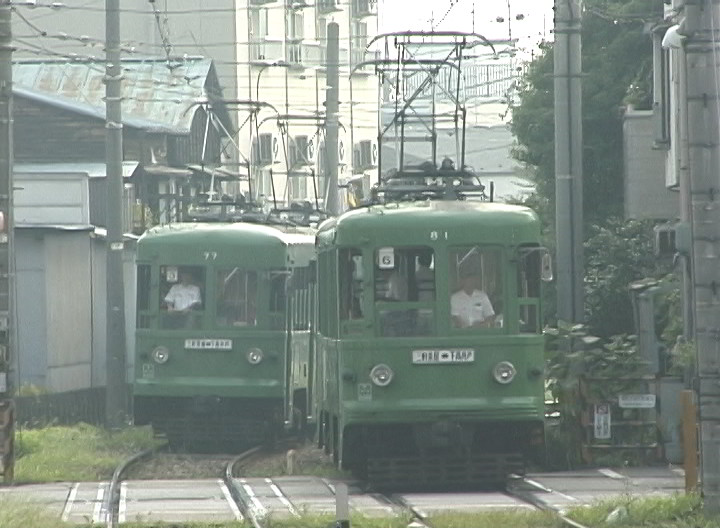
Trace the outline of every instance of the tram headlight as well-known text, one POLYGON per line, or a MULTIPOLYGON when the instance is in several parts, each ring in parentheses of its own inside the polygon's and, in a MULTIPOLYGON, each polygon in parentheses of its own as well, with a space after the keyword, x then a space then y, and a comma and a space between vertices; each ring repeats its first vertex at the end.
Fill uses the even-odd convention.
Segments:
POLYGON ((168 361, 170 356, 170 352, 168 348, 164 346, 158 346, 153 349, 151 353, 151 357, 155 363, 160 364, 164 364, 168 361))
POLYGON ((378 386, 383 387, 389 385, 392 381, 394 377, 394 372, 388 365, 384 364, 379 364, 374 366, 370 372, 370 378, 373 383, 378 386))
POLYGON ((247 359, 250 364, 255 365, 259 364, 263 359, 264 355, 261 349, 257 348, 252 348, 248 350, 246 355, 247 359))
POLYGON ((502 361, 495 366, 493 370, 493 376, 496 381, 501 384, 508 384, 512 382, 517 372, 513 364, 507 361, 502 361))

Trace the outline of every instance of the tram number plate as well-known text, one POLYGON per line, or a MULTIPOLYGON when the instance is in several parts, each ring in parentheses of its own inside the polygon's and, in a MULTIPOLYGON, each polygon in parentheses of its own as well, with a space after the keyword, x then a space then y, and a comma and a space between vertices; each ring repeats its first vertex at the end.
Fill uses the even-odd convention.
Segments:
POLYGON ((232 340, 228 339, 186 339, 184 349, 189 349, 221 350, 232 350, 232 340))
POLYGON ((416 350, 412 351, 412 360, 413 364, 445 364, 468 363, 474 362, 474 349, 451 349, 433 350, 427 349, 425 350, 416 350))

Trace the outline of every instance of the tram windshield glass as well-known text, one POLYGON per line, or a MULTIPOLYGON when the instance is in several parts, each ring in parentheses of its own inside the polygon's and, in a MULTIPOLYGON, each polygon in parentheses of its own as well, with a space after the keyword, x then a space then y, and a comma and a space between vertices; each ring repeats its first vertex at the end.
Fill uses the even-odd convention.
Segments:
POLYGON ((160 267, 160 328, 167 329, 200 328, 205 298, 205 268, 198 266, 186 266, 164 265, 160 267))
POLYGON ((451 327, 459 329, 503 327, 503 294, 502 255, 499 248, 474 246, 451 247, 449 254, 449 271, 451 327))
POLYGON ((374 297, 378 319, 379 334, 384 337, 395 337, 432 335, 434 330, 435 272, 433 249, 417 245, 416 247, 387 247, 377 249, 375 258, 374 297))
POLYGON ((256 326, 256 310, 257 274, 253 271, 247 271, 235 268, 217 270, 216 283, 217 296, 216 303, 217 325, 224 327, 230 326, 237 327, 256 326))

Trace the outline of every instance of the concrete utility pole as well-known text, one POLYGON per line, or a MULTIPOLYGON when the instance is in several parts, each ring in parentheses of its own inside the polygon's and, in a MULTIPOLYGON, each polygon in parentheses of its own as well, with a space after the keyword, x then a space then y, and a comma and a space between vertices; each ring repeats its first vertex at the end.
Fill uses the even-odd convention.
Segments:
POLYGON ((582 175, 583 164, 581 58, 581 13, 579 0, 555 0, 554 89, 555 124, 555 140, 557 277, 558 317, 563 321, 578 323, 584 321, 583 262, 583 208, 582 175))
POLYGON ((14 437, 14 413, 11 384, 9 374, 11 360, 17 365, 17 360, 14 356, 14 301, 13 294, 14 272, 13 199, 13 108, 12 85, 12 64, 11 7, 9 0, 0 0, 0 225, 0 294, 0 472, 6 481, 11 481, 13 477, 14 457, 13 449, 14 437))
POLYGON ((123 185, 122 164, 123 157, 122 118, 122 70, 120 52, 120 21, 119 0, 106 0, 106 155, 107 213, 107 276, 106 280, 107 288, 106 352, 107 358, 106 427, 111 428, 120 428, 125 424, 128 416, 126 388, 126 352, 124 302, 122 200, 123 185))
POLYGON ((326 78, 326 97, 325 108, 326 112, 325 131, 325 142, 326 202, 325 207, 327 212, 332 215, 336 215, 340 213, 338 190, 338 162, 339 108, 339 27, 338 23, 330 22, 327 27, 326 78))
POLYGON ((717 0, 693 0, 684 4, 684 20, 680 25, 680 33, 686 37, 685 44, 687 80, 688 136, 690 188, 693 236, 693 266, 697 355, 702 487, 705 512, 713 514, 720 513, 720 237, 720 91, 719 83, 720 65, 717 58, 720 54, 720 5, 717 0))

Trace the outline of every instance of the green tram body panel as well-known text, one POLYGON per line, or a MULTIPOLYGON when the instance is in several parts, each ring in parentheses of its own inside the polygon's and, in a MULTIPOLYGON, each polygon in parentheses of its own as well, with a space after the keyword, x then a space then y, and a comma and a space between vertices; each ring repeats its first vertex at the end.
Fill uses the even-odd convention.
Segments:
MULTIPOLYGON (((138 279, 138 322, 136 332, 135 378, 133 385, 136 422, 145 423, 162 419, 163 400, 189 402, 175 405, 191 409, 191 401, 204 398, 233 402, 226 404, 235 411, 242 403, 250 414, 287 412, 286 404, 290 401, 286 388, 291 378, 295 390, 306 390, 308 351, 307 326, 294 325, 289 337, 297 336, 296 342, 288 338, 290 307, 296 301, 287 285, 303 269, 306 289, 311 288, 314 256, 314 230, 307 228, 236 223, 232 224, 209 223, 205 224, 179 224, 151 229, 139 239, 137 253, 138 279), (162 304, 168 288, 163 273, 173 268, 192 270, 194 283, 199 283, 202 300, 200 309, 191 311, 179 327, 168 328, 165 324, 173 318, 162 304), (245 295, 248 296, 248 277, 252 277, 252 315, 246 302, 245 321, 232 323, 220 313, 226 279, 245 273, 245 295), (166 363, 153 361, 152 352, 159 347, 165 347, 170 355, 166 363), (255 349, 261 350, 264 358, 255 365, 248 360, 248 353, 255 349), (267 403, 270 407, 251 409, 253 401, 267 403), (293 349, 293 360, 306 367, 292 366, 289 347, 293 349)), ((308 321, 312 296, 307 294, 302 297, 308 321)))
POLYGON ((415 426, 449 421, 466 424, 527 424, 527 428, 507 430, 537 431, 544 421, 543 338, 541 331, 540 272, 534 273, 533 294, 519 291, 526 284, 518 277, 530 275, 522 266, 524 250, 540 249, 540 223, 536 214, 526 207, 495 203, 462 201, 428 201, 383 204, 354 210, 323 223, 318 230, 319 304, 318 334, 316 338, 315 407, 318 414, 320 440, 335 449, 342 465, 343 438, 359 426, 382 427, 400 424, 415 426), (461 247, 473 247, 494 252, 499 294, 495 301, 502 309, 502 324, 488 328, 453 328, 449 298, 454 291, 452 281, 462 272, 451 269, 450 255, 461 247), (392 303, 378 298, 379 253, 385 248, 397 255, 405 249, 432 250, 434 262, 434 296, 432 300, 392 303), (382 329, 381 312, 406 308, 415 315, 424 311, 433 314, 424 335, 385 335, 382 329), (345 316, 343 301, 346 278, 342 263, 354 259, 360 268, 357 317, 345 316), (413 352, 474 350, 474 361, 442 364, 414 364, 413 352), (517 371, 512 383, 502 384, 493 378, 493 369, 501 362, 510 361, 517 371), (395 376, 387 386, 375 385, 370 378, 371 369, 380 363, 389 366, 395 376))

